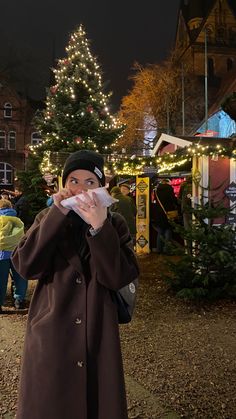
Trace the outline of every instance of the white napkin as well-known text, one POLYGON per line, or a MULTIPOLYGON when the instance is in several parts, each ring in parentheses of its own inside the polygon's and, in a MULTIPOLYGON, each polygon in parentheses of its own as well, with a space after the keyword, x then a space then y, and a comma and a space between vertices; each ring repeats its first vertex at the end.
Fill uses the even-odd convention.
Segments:
MULTIPOLYGON (((92 192, 96 193, 96 195, 99 201, 104 207, 108 207, 114 203, 119 201, 110 195, 105 187, 100 187, 90 190, 86 191, 92 199, 92 192)), ((82 219, 83 217, 77 206, 77 205, 76 197, 79 197, 83 202, 85 199, 84 195, 81 193, 79 194, 63 200, 61 201, 61 205, 66 208, 75 211, 82 219)))

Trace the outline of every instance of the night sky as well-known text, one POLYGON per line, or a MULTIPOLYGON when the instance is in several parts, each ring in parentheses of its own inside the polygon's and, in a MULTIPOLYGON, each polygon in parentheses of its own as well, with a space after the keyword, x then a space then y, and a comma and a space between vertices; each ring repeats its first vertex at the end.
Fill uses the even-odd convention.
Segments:
POLYGON ((53 61, 53 50, 56 59, 66 57, 65 48, 69 39, 69 34, 82 22, 88 38, 91 42, 91 53, 96 56, 103 72, 103 81, 108 82, 108 90, 113 92, 111 103, 114 112, 118 109, 122 96, 126 95, 131 85, 129 80, 135 60, 144 65, 148 63, 159 63, 168 55, 175 39, 179 0, 147 0, 143 1, 123 0, 118 1, 104 0, 97 1, 93 0, 40 0, 36 1, 28 0, 13 0, 3 3, 1 7, 0 46, 0 71, 9 66, 15 71, 20 83, 24 77, 24 86, 27 86, 27 92, 33 99, 42 99, 49 82, 49 69, 53 61))

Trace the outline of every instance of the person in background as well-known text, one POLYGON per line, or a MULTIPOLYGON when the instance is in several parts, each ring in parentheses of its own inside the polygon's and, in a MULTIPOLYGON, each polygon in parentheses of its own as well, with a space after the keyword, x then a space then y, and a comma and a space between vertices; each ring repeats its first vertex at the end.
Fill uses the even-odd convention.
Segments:
POLYGON ((134 195, 132 195, 131 190, 131 186, 129 184, 125 183, 117 185, 120 187, 121 192, 124 196, 128 196, 133 202, 136 208, 136 199, 134 195))
POLYGON ((10 259, 12 252, 24 235, 24 224, 16 215, 16 211, 12 207, 10 200, 1 199, 0 202, 0 311, 2 311, 2 307, 6 296, 9 273, 11 272, 11 274, 14 286, 14 304, 16 309, 23 309, 24 307, 25 297, 27 289, 27 282, 18 273, 15 269, 10 259))
POLYGON ((117 213, 110 215, 100 202, 95 192, 87 192, 105 186, 104 164, 103 157, 96 152, 84 150, 71 153, 65 163, 62 179, 63 188, 53 195, 54 203, 37 215, 34 222, 14 252, 12 259, 16 269, 27 279, 36 279, 37 283, 29 311, 18 400, 17 419, 128 419, 119 332, 117 307, 112 299, 111 290, 117 290, 127 285, 138 276, 139 271, 126 221, 117 213), (60 201, 82 193, 83 199, 76 197, 76 208, 82 216, 62 206, 60 201))
POLYGON ((9 194, 7 192, 3 191, 1 193, 1 199, 10 200, 9 194))
POLYGON ((180 204, 181 212, 183 219, 183 224, 185 228, 185 229, 189 229, 192 219, 191 206, 192 208, 192 177, 190 174, 182 184, 181 184, 178 196, 179 204, 180 204))
POLYGON ((130 196, 130 185, 126 183, 121 184, 119 185, 121 193, 125 196, 130 196))
POLYGON ((26 229, 28 229, 32 223, 32 218, 30 215, 30 210, 27 198, 26 197, 23 193, 22 189, 20 187, 16 187, 15 189, 13 203, 13 207, 16 211, 17 212, 17 216, 23 221, 25 228, 26 229))
POLYGON ((156 189, 155 192, 156 201, 154 209, 152 213, 152 218, 153 216, 152 222, 154 227, 157 231, 157 253, 160 254, 166 252, 165 246, 167 242, 171 240, 172 236, 172 229, 167 217, 166 211, 171 211, 176 210, 178 206, 178 202, 173 189, 169 183, 169 179, 163 179, 156 189))
MULTIPOLYGON (((192 175, 189 175, 183 183, 181 184, 178 196, 179 205, 180 205, 181 212, 183 223, 185 230, 189 230, 191 229, 192 219, 192 175)), ((187 249, 187 251, 190 255, 192 252, 192 242, 189 240, 185 240, 185 245, 187 249)))
POLYGON ((115 203, 111 206, 111 211, 120 213, 125 219, 128 225, 129 229, 133 242, 134 246, 135 245, 136 235, 136 214, 137 212, 136 207, 132 198, 128 196, 121 193, 121 191, 120 187, 116 186, 114 186, 111 190, 111 196, 119 201, 115 203))

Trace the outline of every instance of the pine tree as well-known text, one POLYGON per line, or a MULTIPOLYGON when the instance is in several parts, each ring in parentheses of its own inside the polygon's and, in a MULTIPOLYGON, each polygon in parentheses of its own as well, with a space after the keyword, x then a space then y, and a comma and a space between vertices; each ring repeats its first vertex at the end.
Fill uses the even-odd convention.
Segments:
POLYGON ((65 160, 71 152, 81 149, 91 149, 102 154, 110 154, 112 145, 122 132, 123 128, 109 112, 108 105, 110 94, 103 93, 104 89, 98 63, 91 53, 84 29, 81 24, 70 37, 66 50, 67 56, 58 60, 57 66, 53 70, 55 78, 55 84, 48 89, 45 109, 36 113, 33 123, 36 129, 41 133, 42 143, 31 147, 27 163, 27 171, 18 174, 23 190, 27 196, 34 215, 45 206, 47 185, 43 178, 44 173, 50 173, 56 176, 61 174, 62 168, 65 160))
POLYGON ((37 116, 35 120, 35 124, 42 136, 43 140, 42 144, 35 149, 46 152, 40 169, 44 172, 49 171, 56 174, 58 168, 56 164, 50 163, 50 158, 51 152, 69 153, 79 149, 92 149, 98 151, 103 154, 108 154, 111 149, 110 146, 116 140, 123 130, 116 120, 109 112, 107 103, 110 96, 103 93, 103 88, 102 79, 96 59, 92 55, 89 48, 89 41, 81 24, 78 29, 71 35, 67 49, 66 47, 67 57, 59 60, 57 66, 54 70, 56 84, 49 89, 46 102, 46 108, 43 113, 37 116))
POLYGON ((178 224, 173 228, 184 241, 184 246, 175 244, 170 246, 173 253, 179 256, 176 260, 167 261, 168 273, 166 277, 168 283, 177 296, 182 298, 194 300, 198 302, 208 300, 219 298, 236 297, 236 267, 235 263, 236 253, 236 238, 234 225, 226 223, 227 217, 233 208, 226 208, 223 201, 215 201, 210 187, 206 188, 202 187, 203 191, 201 197, 201 202, 193 208, 189 206, 186 210, 192 216, 192 220, 189 224, 187 229, 178 224), (208 190, 212 197, 205 204, 204 190, 208 190), (215 224, 215 219, 225 217, 225 223, 218 225, 215 224))

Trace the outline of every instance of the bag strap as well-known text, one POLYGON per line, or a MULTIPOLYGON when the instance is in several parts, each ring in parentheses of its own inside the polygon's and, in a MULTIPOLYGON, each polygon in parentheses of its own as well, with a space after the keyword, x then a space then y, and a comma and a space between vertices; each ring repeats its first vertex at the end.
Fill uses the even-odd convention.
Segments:
POLYGON ((166 215, 167 215, 166 211, 158 196, 156 190, 155 193, 156 198, 162 209, 165 214, 166 215))

